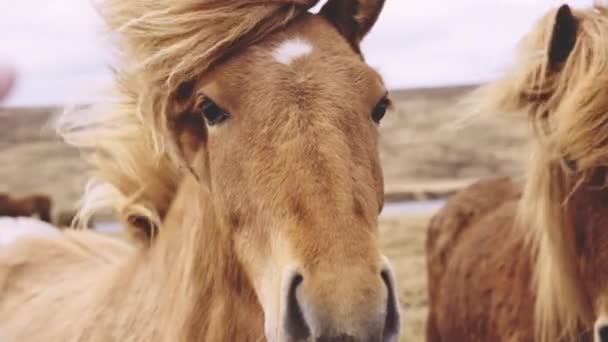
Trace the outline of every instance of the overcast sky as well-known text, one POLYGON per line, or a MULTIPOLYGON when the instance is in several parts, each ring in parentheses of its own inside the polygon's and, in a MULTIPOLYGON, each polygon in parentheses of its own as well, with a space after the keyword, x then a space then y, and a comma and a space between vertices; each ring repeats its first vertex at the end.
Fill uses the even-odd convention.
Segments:
MULTIPOLYGON (((548 0, 388 0, 377 25, 364 42, 363 49, 369 63, 380 70, 391 88, 426 87, 487 81, 497 76, 510 62, 515 44, 531 27, 535 20, 551 7, 560 5, 564 1, 548 0)), ((4 0, 0 7, 0 63, 13 65, 19 73, 18 86, 4 105, 36 105, 69 104, 96 101, 99 92, 111 82, 108 70, 111 61, 107 46, 103 40, 101 21, 93 9, 90 0, 26 0, 12 1, 4 0)), ((574 6, 585 6, 591 4, 593 0, 571 0, 566 2, 574 6)))

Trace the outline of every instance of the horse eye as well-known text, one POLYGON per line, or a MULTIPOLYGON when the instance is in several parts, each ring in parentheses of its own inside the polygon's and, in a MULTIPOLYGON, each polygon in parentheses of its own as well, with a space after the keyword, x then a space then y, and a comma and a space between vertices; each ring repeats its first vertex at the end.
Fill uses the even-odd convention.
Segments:
POLYGON ((387 97, 383 97, 376 105, 373 109, 371 113, 372 120, 377 124, 379 124, 382 119, 385 115, 388 107, 389 105, 389 101, 387 97))
POLYGON ((211 100, 205 97, 201 105, 201 110, 208 124, 208 125, 212 126, 220 123, 227 119, 230 115, 211 100))

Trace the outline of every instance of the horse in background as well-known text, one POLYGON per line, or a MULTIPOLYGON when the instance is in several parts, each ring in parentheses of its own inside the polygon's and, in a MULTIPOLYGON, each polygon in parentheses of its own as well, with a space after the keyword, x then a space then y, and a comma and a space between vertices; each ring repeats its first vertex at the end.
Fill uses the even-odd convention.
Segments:
POLYGON ((527 114, 532 129, 531 154, 524 187, 507 179, 483 180, 451 198, 430 224, 427 239, 427 253, 430 305, 427 329, 427 341, 608 341, 608 236, 606 232, 608 221, 608 95, 608 8, 598 4, 589 9, 573 11, 567 4, 544 16, 530 34, 522 41, 520 57, 512 70, 501 79, 481 89, 479 95, 479 110, 485 112, 518 112, 527 114))
POLYGON ((33 216, 37 217, 41 220, 50 223, 52 219, 52 201, 49 196, 41 194, 35 194, 19 197, 13 197, 6 193, 0 193, 0 216, 17 217, 28 217, 33 216))
POLYGON ((65 231, 58 237, 30 237, 21 239, 0 253, 0 332, 2 339, 18 341, 42 340, 59 341, 396 341, 400 330, 400 314, 391 267, 379 250, 378 216, 383 206, 383 182, 378 153, 378 127, 390 103, 382 78, 364 62, 359 43, 378 19, 384 0, 328 1, 317 14, 308 13, 317 0, 187 0, 183 1, 155 0, 127 1, 109 0, 101 10, 119 43, 124 60, 116 74, 117 99, 103 115, 67 115, 59 122, 66 140, 88 153, 100 183, 86 194, 80 218, 84 219, 101 207, 112 206, 135 234, 149 237, 149 243, 135 246, 84 231, 65 231))

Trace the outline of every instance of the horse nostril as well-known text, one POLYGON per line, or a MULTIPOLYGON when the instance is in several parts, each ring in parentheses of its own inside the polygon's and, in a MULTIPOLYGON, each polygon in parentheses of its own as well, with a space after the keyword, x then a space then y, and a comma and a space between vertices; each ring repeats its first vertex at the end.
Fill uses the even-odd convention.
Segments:
POLYGON ((387 270, 381 271, 381 276, 384 282, 387 289, 387 302, 386 315, 383 336, 383 341, 394 341, 399 334, 400 326, 400 318, 399 309, 394 287, 391 273, 387 270))
POLYGON ((286 315, 284 323, 285 325, 285 330, 291 339, 296 340, 306 340, 310 335, 310 330, 303 316, 300 305, 298 301, 296 292, 298 287, 303 281, 302 275, 296 273, 292 278, 290 282, 286 300, 287 305, 286 308, 286 315))
POLYGON ((597 328, 597 334, 599 337, 599 342, 608 342, 608 325, 602 325, 597 328))

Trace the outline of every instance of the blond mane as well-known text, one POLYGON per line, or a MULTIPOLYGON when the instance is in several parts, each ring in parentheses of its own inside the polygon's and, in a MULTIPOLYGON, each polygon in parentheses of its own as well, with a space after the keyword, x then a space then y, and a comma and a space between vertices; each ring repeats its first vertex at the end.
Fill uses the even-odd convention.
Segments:
POLYGON ((87 188, 78 217, 79 224, 85 225, 93 213, 106 208, 113 209, 129 227, 132 234, 141 235, 142 226, 156 230, 166 213, 185 170, 179 150, 174 142, 171 131, 172 103, 181 84, 199 77, 215 64, 243 47, 251 44, 284 26, 291 20, 314 5, 318 0, 287 0, 265 1, 247 0, 197 1, 149 0, 137 1, 110 0, 99 7, 111 32, 117 35, 121 64, 115 72, 117 85, 112 94, 115 99, 109 106, 97 106, 85 111, 66 112, 58 121, 58 130, 67 142, 83 150, 94 168, 94 180, 87 188))
POLYGON ((504 78, 483 88, 476 94, 481 100, 478 110, 485 112, 521 112, 528 116, 532 130, 532 144, 526 184, 518 212, 518 223, 528 231, 535 258, 534 291, 536 295, 535 316, 537 339, 541 341, 576 340, 580 326, 593 321, 591 305, 582 284, 577 262, 575 230, 568 201, 570 196, 583 181, 589 177, 594 168, 608 164, 608 154, 605 149, 608 138, 608 98, 605 93, 608 80, 608 8, 597 1, 591 9, 573 12, 578 21, 576 43, 568 58, 557 70, 549 63, 548 52, 556 15, 554 10, 541 19, 535 30, 522 41, 517 62, 504 78), (569 163, 576 163, 576 171, 571 170, 569 163))

